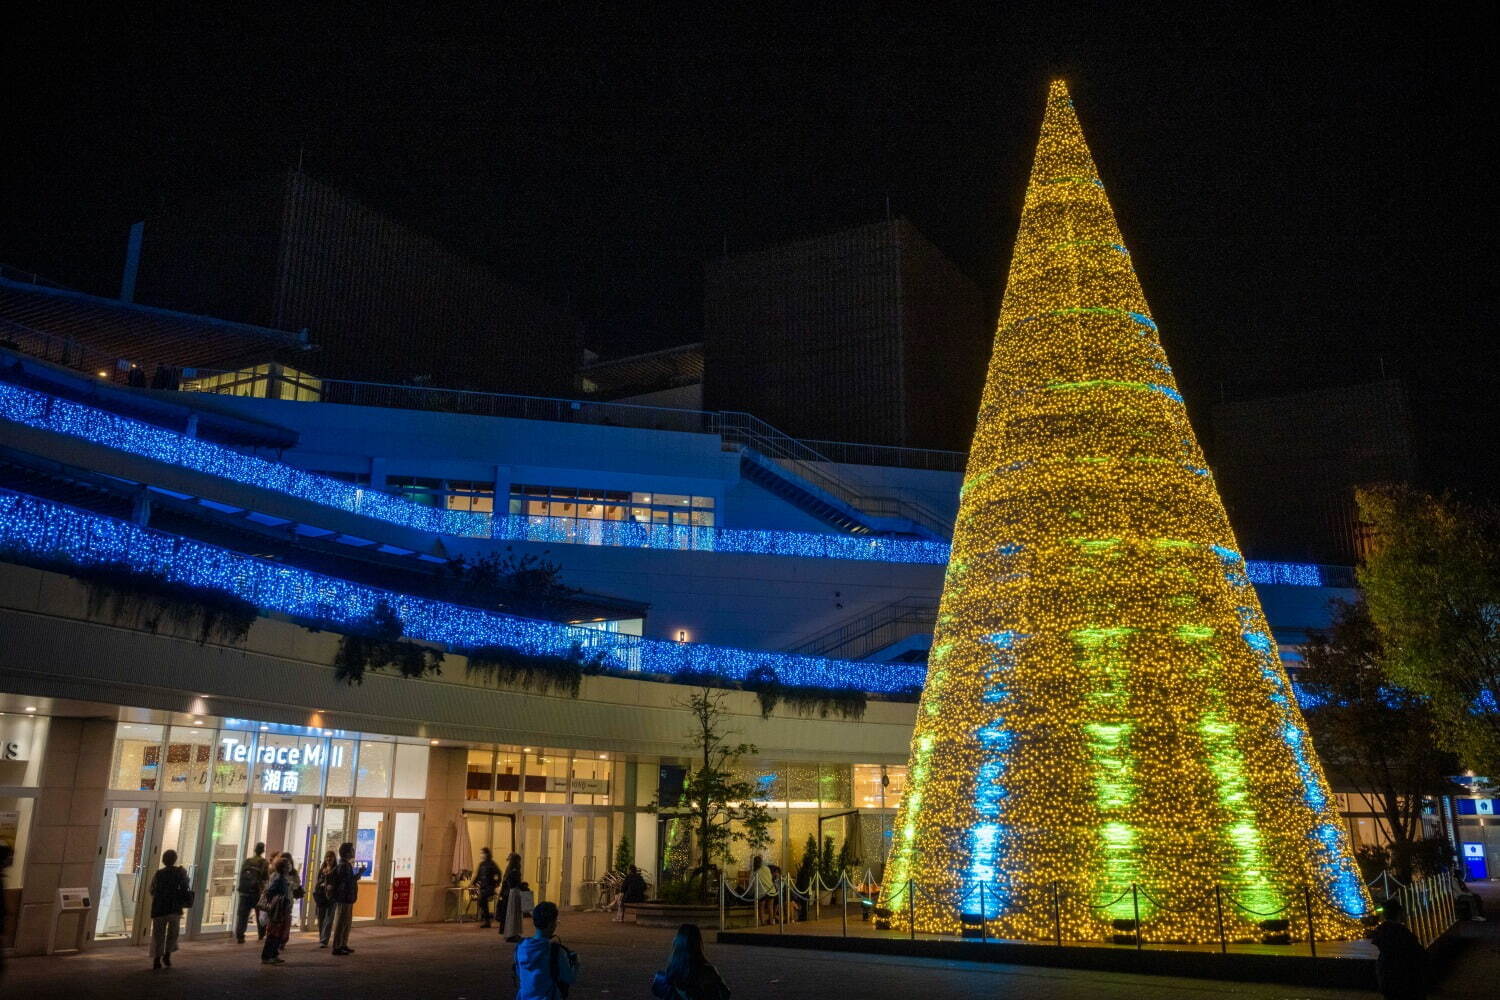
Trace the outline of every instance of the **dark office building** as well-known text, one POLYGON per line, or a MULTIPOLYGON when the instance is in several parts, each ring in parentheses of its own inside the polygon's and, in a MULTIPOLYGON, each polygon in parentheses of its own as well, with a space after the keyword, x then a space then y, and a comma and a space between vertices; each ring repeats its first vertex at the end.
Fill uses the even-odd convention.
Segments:
POLYGON ((294 361, 318 376, 544 395, 571 395, 578 357, 576 321, 444 247, 294 169, 259 186, 178 206, 146 220, 136 298, 146 303, 285 330, 306 330, 317 350, 294 361))
POLYGON ((993 323, 979 289, 904 219, 898 219, 709 262, 705 277, 705 404, 709 409, 747 411, 797 438, 967 450, 993 338, 993 323))
POLYGON ((1405 393, 1399 381, 1385 381, 1346 388, 1325 389, 1276 398, 1218 404, 1213 410, 1214 448, 1211 458, 1225 504, 1243 549, 1251 558, 1355 564, 1363 546, 1353 495, 1357 485, 1409 481, 1417 474, 1405 393))

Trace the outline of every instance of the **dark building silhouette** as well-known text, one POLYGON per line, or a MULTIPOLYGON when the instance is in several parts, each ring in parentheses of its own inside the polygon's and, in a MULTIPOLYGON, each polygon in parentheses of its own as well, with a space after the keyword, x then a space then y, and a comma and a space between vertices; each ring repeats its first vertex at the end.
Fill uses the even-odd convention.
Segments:
POLYGON ((746 411, 799 438, 962 450, 968 447, 993 338, 993 322, 978 288, 903 218, 709 262, 705 276, 705 404, 708 409, 746 411))
POLYGON ((1390 380, 1352 387, 1323 389, 1274 398, 1220 403, 1213 409, 1214 447, 1211 458, 1223 499, 1243 549, 1251 558, 1318 562, 1348 565, 1357 562, 1364 544, 1354 501, 1354 488, 1367 484, 1411 481, 1417 473, 1405 392, 1399 382, 1390 380))
POLYGON ((285 330, 306 330, 317 351, 296 358, 294 363, 321 376, 543 395, 571 395, 578 358, 578 324, 574 319, 428 238, 294 169, 261 185, 176 206, 146 220, 136 288, 138 301, 285 330))

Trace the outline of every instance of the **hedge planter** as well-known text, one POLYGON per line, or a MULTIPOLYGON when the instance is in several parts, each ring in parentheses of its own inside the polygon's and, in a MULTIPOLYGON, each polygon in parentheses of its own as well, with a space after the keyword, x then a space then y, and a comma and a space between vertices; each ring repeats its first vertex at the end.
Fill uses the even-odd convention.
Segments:
MULTIPOLYGON (((672 904, 653 901, 642 903, 626 904, 625 910, 639 926, 676 928, 685 923, 694 923, 703 929, 718 928, 719 909, 717 904, 672 904)), ((730 908, 726 913, 726 927, 750 927, 754 925, 754 912, 748 907, 730 908)))

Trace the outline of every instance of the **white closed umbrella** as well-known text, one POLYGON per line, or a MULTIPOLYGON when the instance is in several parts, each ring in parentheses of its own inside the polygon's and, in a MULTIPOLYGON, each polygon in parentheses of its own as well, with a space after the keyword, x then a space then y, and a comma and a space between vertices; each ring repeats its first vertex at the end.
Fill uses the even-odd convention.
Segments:
POLYGON ((473 873, 474 867, 473 852, 469 830, 463 813, 461 810, 456 817, 456 835, 452 865, 452 871, 455 877, 465 872, 473 873))

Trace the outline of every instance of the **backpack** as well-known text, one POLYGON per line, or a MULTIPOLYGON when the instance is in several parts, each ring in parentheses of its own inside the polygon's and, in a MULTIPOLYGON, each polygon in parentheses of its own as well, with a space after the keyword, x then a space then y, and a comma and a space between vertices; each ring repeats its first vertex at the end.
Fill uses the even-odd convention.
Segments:
POLYGON ((237 891, 243 894, 259 894, 262 889, 261 876, 258 866, 247 863, 242 866, 239 876, 237 891))

